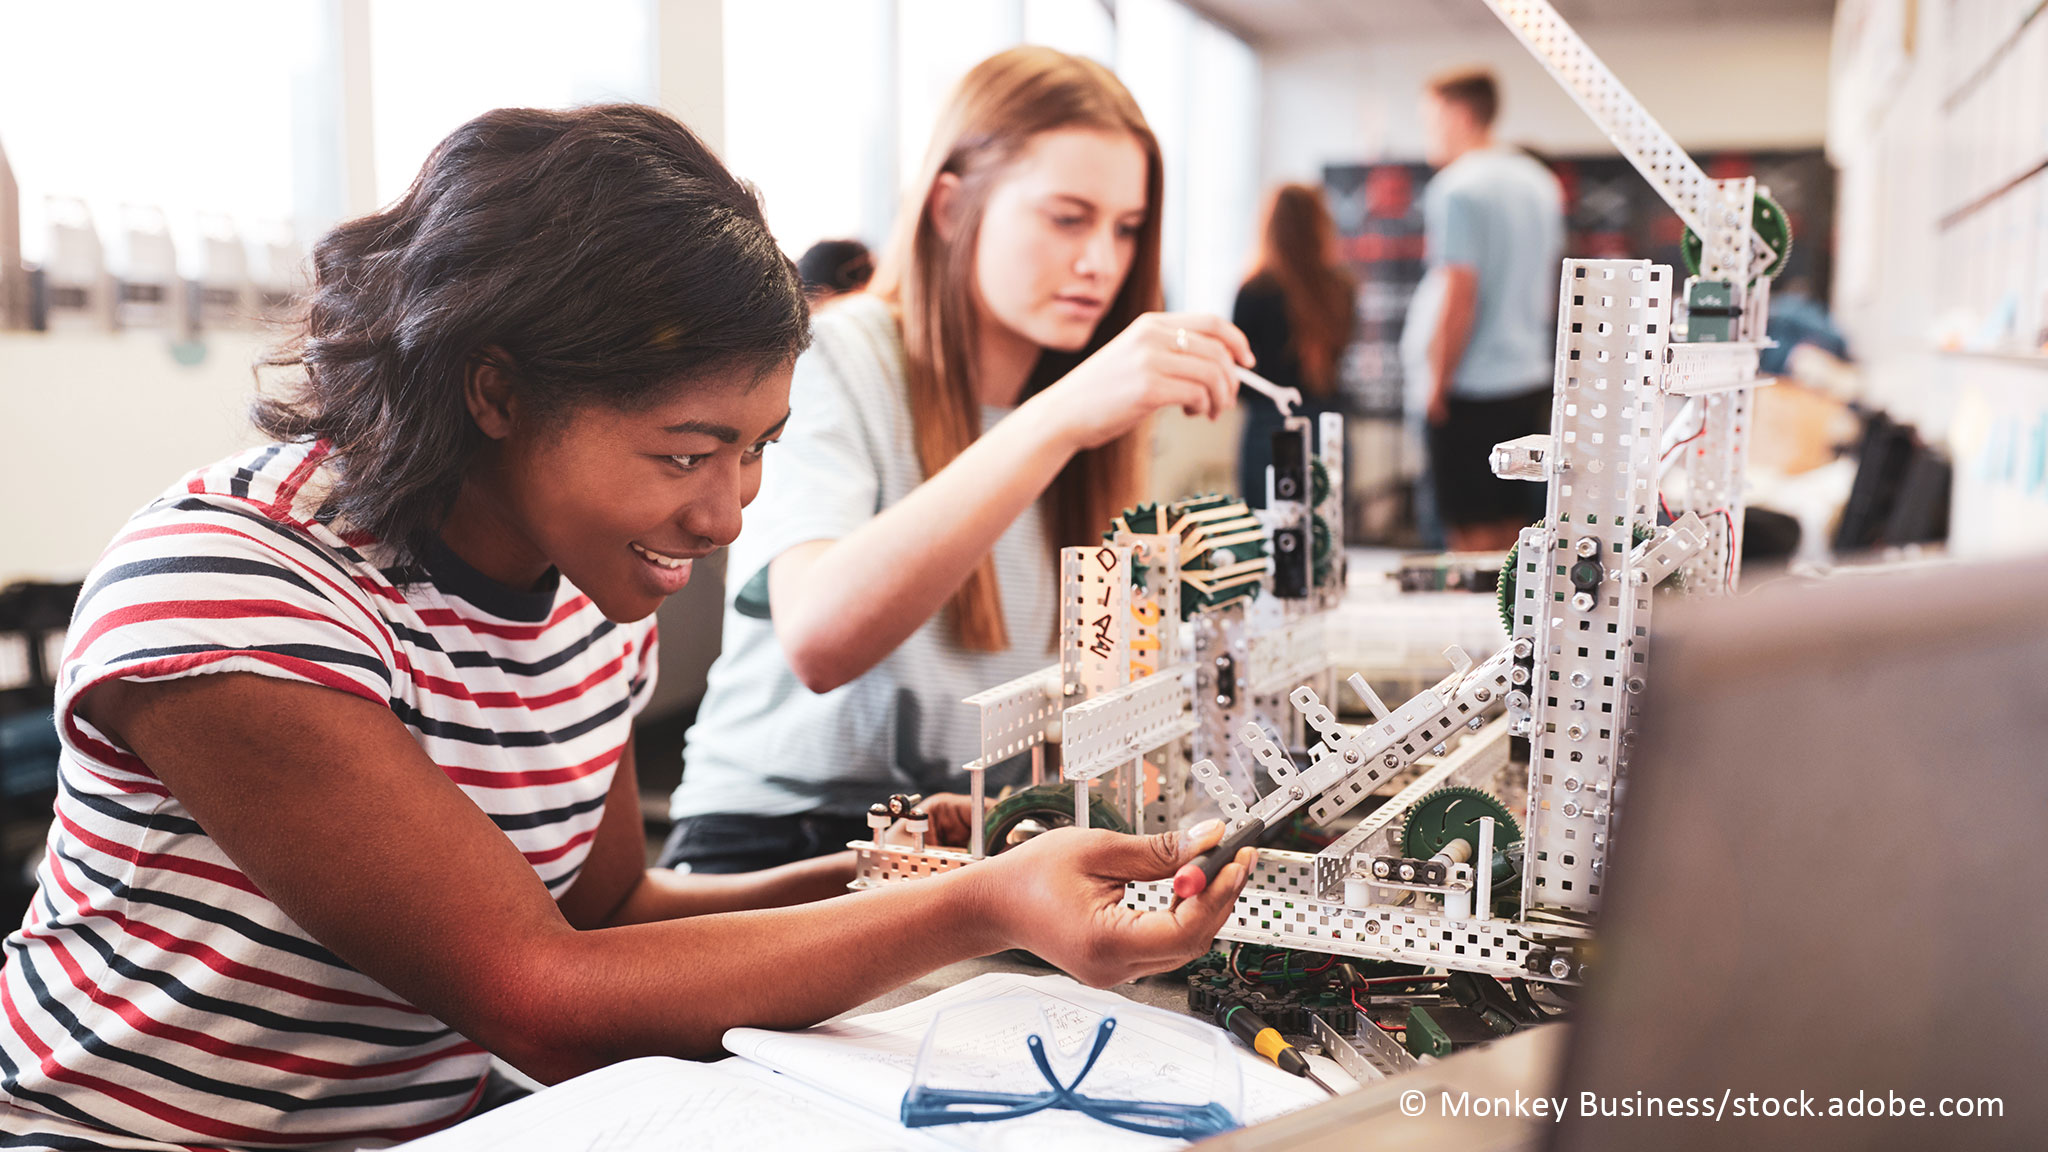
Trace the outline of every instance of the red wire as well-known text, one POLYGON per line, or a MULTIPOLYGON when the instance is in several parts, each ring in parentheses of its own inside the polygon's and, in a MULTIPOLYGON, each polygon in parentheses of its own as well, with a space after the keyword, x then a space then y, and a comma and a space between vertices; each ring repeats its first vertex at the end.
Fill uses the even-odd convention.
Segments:
POLYGON ((1674 443, 1672 447, 1664 452, 1662 459, 1668 461, 1673 453, 1684 446, 1702 437, 1706 431, 1706 424, 1703 418, 1700 428, 1692 435, 1680 441, 1674 443))

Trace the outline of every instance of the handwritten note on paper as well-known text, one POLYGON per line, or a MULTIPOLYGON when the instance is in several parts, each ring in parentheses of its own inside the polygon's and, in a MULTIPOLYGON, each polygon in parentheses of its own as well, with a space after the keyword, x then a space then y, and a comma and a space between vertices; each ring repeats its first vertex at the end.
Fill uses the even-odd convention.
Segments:
POLYGON ((568 1081, 437 1134, 401 1146, 408 1152, 688 1152, 728 1149, 737 1152, 939 1152, 945 1147, 888 1121, 868 1116, 761 1069, 733 1059, 709 1065, 657 1057, 626 1061, 568 1081))
MULTIPOLYGON (((878 1116, 894 1117, 911 1082, 918 1049, 935 1013, 949 1006, 1022 993, 1041 996, 1060 1045, 1074 1042, 1100 1015, 1113 1015, 1130 1003, 1113 993, 1090 989, 1066 977, 989 973, 901 1007, 796 1032, 737 1029, 725 1033, 724 1044, 732 1053, 783 1073, 878 1116)), ((969 1152, 1044 1152, 1044 1148, 1075 1146, 1109 1149, 1161 1149, 1181 1146, 1183 1142, 1122 1131, 1073 1112, 1051 1110, 1013 1121, 939 1126, 920 1130, 969 1152)), ((1244 1121, 1254 1123, 1322 1100, 1320 1090, 1241 1052, 1244 1063, 1244 1121)))

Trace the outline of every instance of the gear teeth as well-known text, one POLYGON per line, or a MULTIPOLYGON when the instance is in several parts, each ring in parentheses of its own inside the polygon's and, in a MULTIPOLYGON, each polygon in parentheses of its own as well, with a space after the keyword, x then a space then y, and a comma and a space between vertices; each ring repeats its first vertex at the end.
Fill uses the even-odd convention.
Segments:
MULTIPOLYGON (((1139 504, 1117 516, 1103 538, 1111 542, 1119 531, 1142 535, 1156 535, 1177 532, 1181 539, 1182 589, 1180 599, 1182 620, 1188 619, 1201 609, 1226 605, 1255 596, 1261 588, 1263 568, 1248 562, 1264 561, 1268 552, 1262 524, 1238 498, 1226 494, 1214 493, 1180 500, 1164 506, 1156 503, 1139 504), (1218 552, 1225 553, 1228 563, 1218 566, 1218 552)), ((1143 582, 1145 569, 1134 565, 1133 581, 1143 582)))
POLYGON ((1521 840, 1522 834, 1519 824, 1495 796, 1480 789, 1454 784, 1428 793, 1411 808, 1404 818, 1400 841, 1404 855, 1413 859, 1425 859, 1443 849, 1443 841, 1430 839, 1441 831, 1442 817, 1460 800, 1482 804, 1487 810, 1482 815, 1492 815, 1497 823, 1495 841, 1496 849, 1521 840))

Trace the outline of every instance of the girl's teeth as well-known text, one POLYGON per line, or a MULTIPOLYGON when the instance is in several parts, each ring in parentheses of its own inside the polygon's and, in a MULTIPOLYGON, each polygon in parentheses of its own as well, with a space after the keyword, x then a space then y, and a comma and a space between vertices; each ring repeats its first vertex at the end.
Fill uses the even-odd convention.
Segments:
POLYGON ((654 553, 634 543, 634 548, 639 554, 660 566, 672 569, 679 568, 689 562, 684 559, 673 558, 654 553))

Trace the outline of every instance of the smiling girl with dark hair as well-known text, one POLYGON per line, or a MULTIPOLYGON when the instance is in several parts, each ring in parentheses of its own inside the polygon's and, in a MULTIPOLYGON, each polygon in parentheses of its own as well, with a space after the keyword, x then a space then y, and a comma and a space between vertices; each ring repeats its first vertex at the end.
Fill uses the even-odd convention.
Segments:
POLYGON ((497 110, 458 129, 396 204, 336 229, 316 250, 317 285, 302 334, 276 361, 300 369, 298 386, 259 405, 258 424, 279 441, 195 472, 133 517, 86 580, 59 679, 60 793, 37 896, 0 972, 0 1120, 12 1147, 157 1149, 191 1144, 278 1147, 406 1139, 462 1118, 478 1102, 490 1053, 546 1081, 640 1054, 710 1054, 729 1026, 805 1026, 945 963, 1024 946, 1099 985, 1174 966, 1206 948, 1231 908, 1246 862, 1170 913, 1121 909, 1126 880, 1170 875, 1216 838, 1069 833, 934 880, 845 896, 846 856, 719 878, 645 871, 630 726, 653 687, 655 606, 689 580, 691 561, 732 540, 789 408, 790 364, 806 344, 807 314, 794 270, 768 234, 757 203, 687 129, 657 110, 619 105, 568 111, 497 110))

